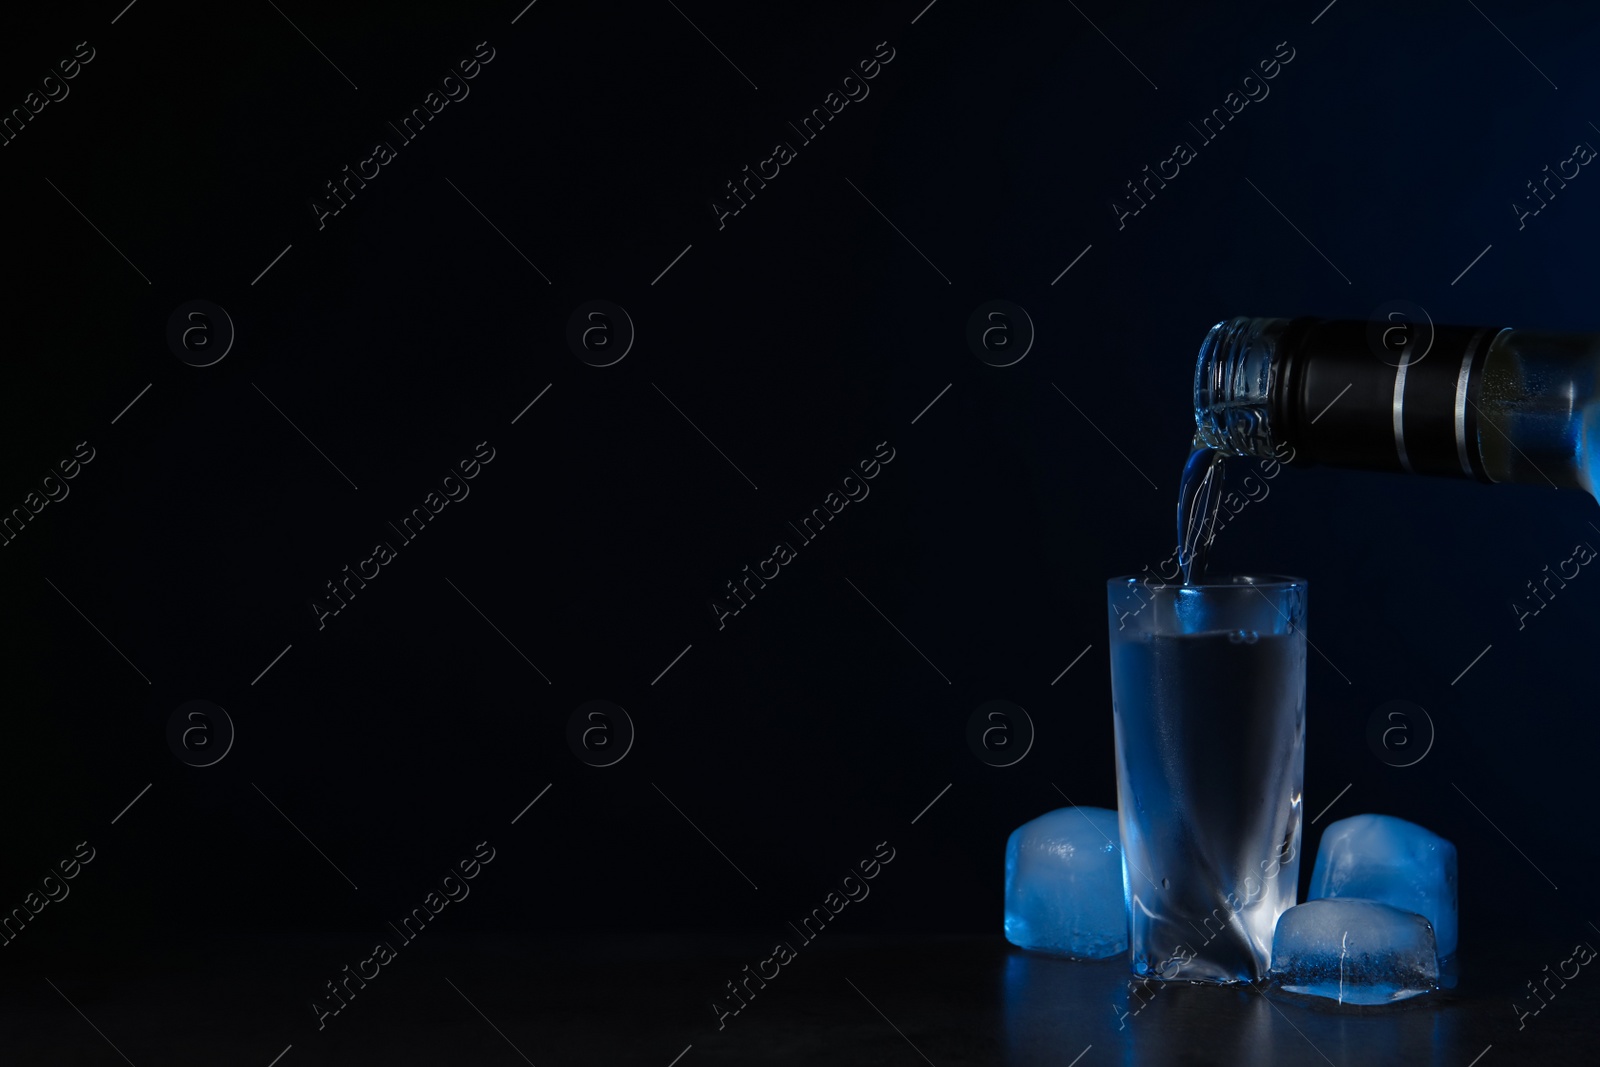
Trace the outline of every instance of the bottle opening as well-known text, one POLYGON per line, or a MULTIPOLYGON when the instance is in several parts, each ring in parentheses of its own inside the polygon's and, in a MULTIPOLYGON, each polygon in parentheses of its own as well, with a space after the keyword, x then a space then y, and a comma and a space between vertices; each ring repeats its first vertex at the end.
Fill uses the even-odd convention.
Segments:
POLYGON ((1213 325, 1200 348, 1195 369, 1194 396, 1196 426, 1195 447, 1213 449, 1228 455, 1270 458, 1277 454, 1270 423, 1270 406, 1274 372, 1273 359, 1279 338, 1290 321, 1285 319, 1237 317, 1213 325))

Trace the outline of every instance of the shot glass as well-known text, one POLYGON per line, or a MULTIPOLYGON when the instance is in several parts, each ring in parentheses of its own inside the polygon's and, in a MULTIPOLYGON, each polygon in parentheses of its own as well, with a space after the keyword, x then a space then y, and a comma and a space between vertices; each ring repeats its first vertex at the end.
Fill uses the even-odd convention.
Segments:
POLYGON ((1126 577, 1108 582, 1110 650, 1120 826, 1124 852, 1124 891, 1130 919, 1130 963, 1135 974, 1157 980, 1223 983, 1254 981, 1267 975, 1276 919, 1297 902, 1304 754, 1306 582, 1291 577, 1238 577, 1193 585, 1153 584, 1126 577))

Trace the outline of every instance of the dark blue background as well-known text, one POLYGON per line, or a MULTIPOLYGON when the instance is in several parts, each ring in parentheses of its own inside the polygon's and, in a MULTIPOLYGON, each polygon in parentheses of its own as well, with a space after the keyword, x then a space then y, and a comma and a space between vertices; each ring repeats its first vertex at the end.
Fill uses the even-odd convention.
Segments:
MULTIPOLYGON (((372 930, 413 906, 443 869, 488 838, 502 856, 446 922, 529 942, 562 931, 778 931, 884 839, 899 851, 876 899, 840 917, 854 931, 999 931, 1002 848, 1011 828, 1063 802, 1115 806, 1104 582, 1169 556, 1196 348, 1211 323, 1234 314, 1365 317, 1389 299, 1420 303, 1436 321, 1600 332, 1593 302, 1600 182, 1586 171, 1521 232, 1510 204, 1594 130, 1596 16, 1581 5, 1338 2, 1311 26, 1317 4, 1087 6, 959 3, 892 5, 698 3, 685 9, 757 90, 668 5, 541 2, 510 27, 517 5, 377 5, 287 12, 358 86, 356 91, 269 6, 48 13, 7 41, 1 105, 87 37, 99 55, 0 157, 9 271, 0 388, 0 492, 9 509, 76 440, 94 444, 96 461, 0 555, 6 636, 5 907, 80 839, 101 850, 71 899, 45 911, 11 952, 139 951, 224 930, 372 930), (307 602, 484 438, 498 450, 471 490, 320 633, 307 602), (306 202, 481 39, 498 55, 427 131, 320 232, 306 202), (721 633, 708 603, 883 440, 897 457, 837 522, 721 633), (709 201, 884 39, 896 57, 815 142, 719 231, 709 201), (1285 40, 1296 58, 1144 211, 1120 229, 1110 202, 1285 40), (175 760, 162 733, 172 708, 196 696, 224 705, 240 731, 227 761, 199 771, 175 760), (240 335, 217 367, 187 368, 163 344, 167 314, 194 296, 226 306, 240 335), (621 703, 639 731, 626 761, 597 771, 567 751, 567 716, 593 697, 621 703), (563 341, 571 309, 596 297, 627 307, 639 340, 616 367, 585 366, 563 341), (965 745, 966 716, 991 697, 1025 706, 1038 739, 1018 766, 988 768, 965 745), (966 348, 967 315, 995 297, 1025 306, 1038 332, 1025 361, 995 369, 966 348), (256 392, 259 387, 361 488, 354 490, 256 392), (353 890, 264 802, 263 792, 361 889, 353 890), (150 679, 148 686, 44 580, 48 577, 150 679), (552 680, 548 685, 446 582, 450 580, 552 680), (553 282, 549 285, 446 183, 448 178, 553 282), (46 182, 47 177, 152 281, 148 285, 46 182), (114 828, 108 820, 148 782, 153 788, 114 828)), ((1594 502, 1578 493, 1319 469, 1286 471, 1218 540, 1216 566, 1310 580, 1306 809, 1400 814, 1450 837, 1461 850, 1463 955, 1481 938, 1586 937, 1591 844, 1593 578, 1586 571, 1520 632, 1510 605, 1528 580, 1600 536, 1594 502), (1394 698, 1426 708, 1438 739, 1416 767, 1388 768, 1366 744, 1368 716, 1394 698)))

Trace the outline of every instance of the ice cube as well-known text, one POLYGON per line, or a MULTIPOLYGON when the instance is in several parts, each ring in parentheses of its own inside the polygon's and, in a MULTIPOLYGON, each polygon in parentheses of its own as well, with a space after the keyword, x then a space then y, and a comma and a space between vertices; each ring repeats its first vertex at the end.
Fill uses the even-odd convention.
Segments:
POLYGON ((1440 987, 1434 929, 1425 917, 1381 902, 1356 898, 1315 899, 1285 911, 1278 920, 1273 943, 1271 976, 1278 988, 1288 992, 1337 999, 1340 1004, 1370 1005, 1396 1002, 1440 987))
POLYGON ((1012 831, 1006 847, 1004 936, 1020 947, 1086 959, 1108 958, 1128 950, 1128 922, 1124 894, 1121 845, 1116 811, 1093 807, 1066 807, 1049 812, 1012 831))
POLYGON ((1367 813, 1337 821, 1329 825, 1322 835, 1312 876, 1308 899, 1353 897, 1377 900, 1426 917, 1433 926, 1439 957, 1444 960, 1456 951, 1458 936, 1457 898, 1458 892, 1457 853, 1454 844, 1422 827, 1395 817, 1367 813))

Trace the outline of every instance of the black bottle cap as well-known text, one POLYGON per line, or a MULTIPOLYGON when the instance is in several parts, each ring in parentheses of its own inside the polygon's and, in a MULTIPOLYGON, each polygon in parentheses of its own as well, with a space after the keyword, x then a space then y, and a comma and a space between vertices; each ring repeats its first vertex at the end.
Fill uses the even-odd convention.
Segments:
POLYGON ((1490 343, 1499 331, 1493 328, 1449 326, 1411 327, 1386 337, 1384 323, 1304 318, 1293 320, 1279 339, 1273 365, 1271 420, 1293 452, 1293 464, 1322 464, 1488 480, 1478 445, 1480 371, 1490 343))

